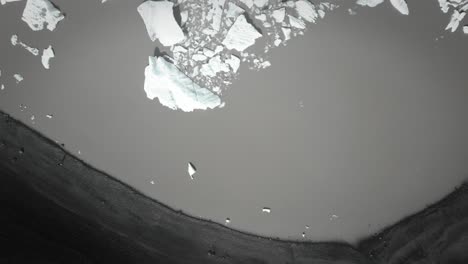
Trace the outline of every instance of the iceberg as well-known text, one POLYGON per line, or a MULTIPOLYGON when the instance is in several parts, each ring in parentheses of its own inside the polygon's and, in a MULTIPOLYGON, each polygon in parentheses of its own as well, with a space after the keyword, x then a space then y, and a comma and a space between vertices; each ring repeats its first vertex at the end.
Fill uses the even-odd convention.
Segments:
POLYGON ((299 29, 305 29, 306 27, 305 23, 300 19, 290 15, 288 15, 290 26, 299 29))
POLYGON ((186 39, 182 30, 175 19, 173 12, 173 8, 174 4, 168 1, 146 1, 138 6, 137 10, 142 18, 147 30, 149 36, 152 41, 155 41, 157 39, 165 46, 171 46, 180 42, 186 39))
POLYGON ((284 8, 277 9, 272 12, 272 16, 276 23, 282 23, 284 20, 286 12, 285 8, 283 7, 284 8))
POLYGON ((51 31, 55 30, 56 27, 59 22, 64 19, 64 15, 48 0, 27 0, 25 8, 22 15, 22 20, 27 23, 30 28, 34 31, 39 31, 44 29, 44 25, 47 24, 47 29, 51 31))
POLYGON ((148 98, 152 100, 157 97, 161 104, 173 110, 179 109, 185 112, 191 112, 197 109, 205 110, 214 108, 220 106, 221 102, 220 98, 209 90, 201 87, 195 83, 186 75, 182 72, 173 64, 163 57, 149 57, 149 64, 145 70, 145 78, 144 89, 148 98))
POLYGON ((51 59, 55 57, 55 54, 52 48, 53 47, 49 45, 49 47, 48 48, 43 50, 43 53, 41 59, 42 64, 46 70, 50 68, 50 63, 49 65, 50 59, 51 59))
POLYGON ((408 6, 406 2, 406 0, 390 0, 390 1, 394 8, 398 10, 401 14, 405 15, 409 15, 409 11, 408 6))
POLYGON ((383 0, 359 0, 355 3, 362 6, 375 7, 379 5, 385 1, 383 0))
POLYGON ((225 38, 222 43, 226 48, 230 49, 234 49, 238 51, 242 51, 254 44, 256 39, 263 36, 245 19, 247 18, 243 15, 239 15, 234 23, 229 30, 225 38))
POLYGON ((231 70, 235 73, 237 72, 240 66, 240 58, 234 55, 231 55, 230 58, 226 59, 225 62, 230 66, 231 70))
POLYGON ((316 10, 315 6, 310 2, 306 0, 300 0, 296 2, 296 10, 299 16, 303 18, 304 20, 315 23, 315 22, 319 15, 316 10))
POLYGON ((188 164, 188 173, 191 179, 191 180, 195 180, 194 179, 193 175, 196 173, 196 169, 194 165, 190 162, 188 164))

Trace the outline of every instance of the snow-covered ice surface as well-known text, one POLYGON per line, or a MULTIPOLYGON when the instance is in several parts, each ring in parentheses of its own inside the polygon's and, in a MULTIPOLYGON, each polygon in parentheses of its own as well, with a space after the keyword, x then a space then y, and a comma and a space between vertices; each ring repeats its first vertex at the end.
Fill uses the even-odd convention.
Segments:
POLYGON ((43 50, 43 53, 41 59, 42 64, 46 70, 50 68, 50 59, 54 58, 55 56, 55 54, 53 50, 52 46, 48 45, 50 46, 48 48, 43 50))
POLYGON ((167 59, 163 57, 149 57, 149 64, 145 70, 145 78, 144 89, 149 99, 158 98, 159 102, 163 105, 174 110, 179 109, 186 112, 190 112, 199 109, 203 110, 210 109, 220 106, 221 102, 220 98, 208 89, 200 87, 199 85, 195 83, 187 76, 183 73, 173 64, 167 59))
POLYGON ((32 30, 35 31, 43 30, 46 23, 47 25, 47 29, 51 31, 55 30, 56 27, 59 22, 64 19, 64 15, 48 0, 27 0, 25 8, 22 16, 22 20, 27 23, 32 30))
POLYGON ((180 42, 185 38, 184 34, 182 30, 175 19, 173 11, 174 3, 167 1, 145 1, 138 7, 138 11, 145 24, 148 34, 151 40, 154 41, 157 39, 165 46, 171 46, 180 42))

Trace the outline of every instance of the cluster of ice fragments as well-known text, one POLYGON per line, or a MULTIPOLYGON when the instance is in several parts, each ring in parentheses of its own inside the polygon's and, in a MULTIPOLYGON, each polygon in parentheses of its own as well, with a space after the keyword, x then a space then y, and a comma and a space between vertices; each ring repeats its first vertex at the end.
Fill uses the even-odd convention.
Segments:
POLYGON ((305 34, 307 23, 315 23, 324 17, 326 12, 333 10, 338 6, 327 2, 315 4, 307 0, 274 1, 264 0, 187 0, 165 1, 147 1, 142 3, 137 10, 145 24, 150 40, 157 41, 162 45, 170 48, 171 56, 150 57, 148 66, 145 71, 145 90, 149 99, 158 98, 161 104, 174 110, 178 109, 187 112, 199 109, 205 110, 224 106, 219 97, 237 76, 242 62, 255 71, 272 66, 266 56, 272 48, 285 45, 291 38, 305 34), (258 42, 262 45, 260 53, 254 51, 254 46, 259 46, 258 42))

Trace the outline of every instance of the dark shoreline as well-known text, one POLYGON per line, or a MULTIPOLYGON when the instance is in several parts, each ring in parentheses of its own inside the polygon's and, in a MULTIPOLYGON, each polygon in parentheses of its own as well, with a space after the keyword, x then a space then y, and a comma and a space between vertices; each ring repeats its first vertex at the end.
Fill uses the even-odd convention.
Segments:
POLYGON ((464 184, 447 197, 422 211, 409 217, 373 236, 362 241, 357 248, 342 242, 325 242, 321 243, 285 241, 260 237, 230 229, 220 224, 194 218, 179 211, 175 211, 108 175, 91 167, 67 152, 54 142, 0 111, 0 200, 3 210, 0 216, 0 241, 4 250, 0 250, 0 263, 210 263, 417 263, 463 263, 468 263, 468 184, 464 184))

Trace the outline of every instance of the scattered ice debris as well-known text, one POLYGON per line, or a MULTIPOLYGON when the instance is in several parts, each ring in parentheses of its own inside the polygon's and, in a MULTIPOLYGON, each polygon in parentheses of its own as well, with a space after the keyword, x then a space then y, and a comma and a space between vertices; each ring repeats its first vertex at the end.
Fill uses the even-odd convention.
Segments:
POLYGON ((375 7, 378 5, 379 5, 385 1, 383 0, 359 0, 355 3, 362 6, 375 7))
POLYGON ((12 35, 11 40, 11 44, 14 46, 19 45, 29 52, 35 56, 37 56, 39 54, 39 50, 35 48, 33 48, 24 43, 20 41, 19 40, 17 35, 12 35))
POLYGON ((168 1, 147 1, 140 4, 137 9, 144 22, 149 36, 152 41, 155 41, 157 39, 165 46, 171 46, 176 44, 184 40, 185 36, 182 30, 175 19, 174 14, 173 8, 174 4, 168 1))
POLYGON ((53 47, 49 45, 49 47, 48 48, 43 50, 43 53, 41 59, 42 64, 46 70, 50 68, 50 63, 49 65, 50 59, 51 59, 55 57, 55 54, 52 48, 53 47))
POLYGON ((51 31, 55 30, 56 26, 60 21, 64 19, 64 15, 48 0, 27 0, 27 2, 22 16, 22 20, 27 23, 32 30, 35 31, 44 30, 44 24, 47 24, 47 29, 51 31))
POLYGON ((229 72, 230 70, 229 65, 221 60, 221 57, 218 55, 209 60, 208 63, 202 65, 200 71, 200 73, 206 76, 212 77, 216 76, 217 73, 222 72, 229 72))
POLYGON ((267 207, 264 207, 262 210, 263 213, 269 213, 267 214, 271 213, 271 208, 267 207))
POLYGON ((355 15, 358 13, 356 11, 350 8, 348 10, 349 15, 355 15))
POLYGON ((196 173, 196 169, 194 165, 190 162, 188 164, 188 173, 192 181, 193 179, 194 181, 194 174, 196 173))
POLYGON ((259 33, 255 27, 250 24, 246 19, 245 15, 239 15, 239 16, 229 30, 225 38, 222 43, 229 49, 234 49, 238 51, 242 51, 254 44, 256 39, 262 37, 262 34, 259 33))
POLYGON ((409 15, 409 10, 408 6, 406 2, 406 0, 390 0, 390 1, 394 8, 398 10, 401 14, 405 15, 409 15))
POLYGON ((228 224, 232 221, 231 220, 230 218, 226 218, 225 221, 226 224, 228 224))
POLYGON ((468 34, 468 25, 465 25, 463 28, 463 30, 464 34, 468 34))
POLYGON ((21 0, 0 0, 0 2, 3 6, 4 5, 7 3, 12 2, 23 1, 21 0))
POLYGON ((451 30, 451 32, 455 32, 459 26, 459 25, 461 21, 465 17, 466 13, 467 12, 456 10, 455 9, 450 19, 450 21, 448 25, 446 26, 445 30, 451 30))
POLYGON ((16 81, 17 85, 18 84, 24 80, 25 79, 21 76, 23 75, 18 74, 14 74, 13 76, 16 81))
POLYGON ((339 217, 335 214, 333 214, 330 216, 330 220, 334 220, 338 218, 339 217))
POLYGON ((186 112, 190 112, 197 109, 205 110, 209 108, 212 109, 219 106, 222 103, 219 97, 207 89, 201 87, 195 83, 175 66, 165 58, 161 57, 149 57, 149 64, 145 70, 145 80, 144 89, 148 98, 152 100, 157 97, 162 105, 175 110, 179 109, 186 112))

